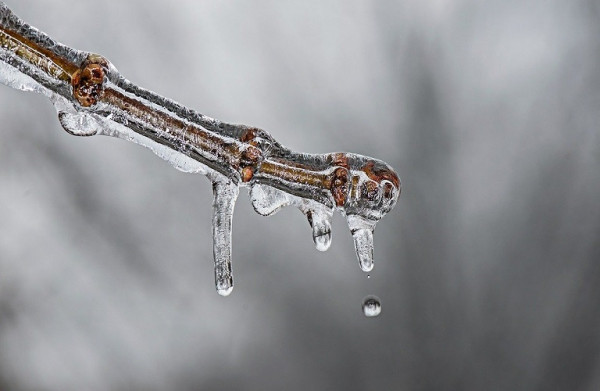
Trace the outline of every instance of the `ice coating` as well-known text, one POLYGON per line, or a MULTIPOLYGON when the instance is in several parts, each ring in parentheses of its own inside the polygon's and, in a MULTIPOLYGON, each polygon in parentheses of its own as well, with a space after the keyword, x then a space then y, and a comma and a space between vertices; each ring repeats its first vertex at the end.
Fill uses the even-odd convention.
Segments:
POLYGON ((230 294, 233 288, 231 253, 232 217, 240 186, 249 188, 251 203, 257 213, 268 216, 287 206, 295 206, 305 215, 312 230, 312 237, 317 250, 326 251, 331 245, 331 218, 336 209, 347 218, 361 269, 366 272, 373 269, 373 232, 378 221, 394 207, 401 192, 400 180, 391 167, 382 161, 353 153, 305 154, 295 152, 281 145, 266 131, 248 126, 228 124, 205 116, 131 83, 123 77, 109 61, 98 55, 72 49, 56 42, 43 33, 19 20, 4 4, 0 2, 0 82, 16 89, 41 93, 48 97, 56 108, 60 124, 70 134, 80 136, 102 135, 120 138, 146 147, 181 171, 206 175, 213 184, 213 249, 216 290, 223 296, 230 294))
POLYGON ((2 72, 0 72, 0 82, 10 87, 23 91, 29 92, 29 91, 41 93, 45 93, 44 88, 32 78, 20 72, 14 67, 2 65, 2 72))
POLYGON ((283 207, 290 205, 292 201, 286 193, 282 191, 269 186, 263 185, 257 183, 250 188, 250 197, 253 208, 259 214, 263 216, 270 216, 274 214, 283 207))

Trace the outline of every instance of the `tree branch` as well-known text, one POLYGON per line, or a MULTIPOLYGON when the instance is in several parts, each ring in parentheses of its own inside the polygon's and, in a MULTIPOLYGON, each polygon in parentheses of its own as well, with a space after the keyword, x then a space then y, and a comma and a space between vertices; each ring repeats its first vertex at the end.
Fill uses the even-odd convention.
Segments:
POLYGON ((280 144, 268 133, 258 128, 224 123, 196 112, 127 81, 108 60, 98 55, 76 50, 60 44, 16 17, 5 4, 0 3, 0 81, 13 88, 41 93, 48 97, 56 107, 61 125, 70 134, 80 136, 105 135, 125 139, 145 146, 181 171, 205 174, 213 182, 214 196, 213 236, 216 288, 221 295, 228 295, 234 286, 231 271, 231 217, 240 186, 249 187, 253 207, 260 215, 271 215, 284 206, 295 205, 306 215, 311 226, 316 247, 322 251, 328 250, 331 242, 331 216, 336 209, 346 216, 352 233, 360 266, 365 272, 372 269, 373 233, 376 223, 393 208, 400 193, 400 180, 391 167, 382 161, 352 153, 306 154, 291 151, 280 144))

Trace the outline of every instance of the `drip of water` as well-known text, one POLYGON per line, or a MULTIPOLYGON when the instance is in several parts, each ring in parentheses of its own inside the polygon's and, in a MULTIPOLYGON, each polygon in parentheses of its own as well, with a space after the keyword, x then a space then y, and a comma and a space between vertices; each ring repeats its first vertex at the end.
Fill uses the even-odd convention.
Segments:
POLYGON ((362 304, 362 308, 363 312, 366 317, 377 317, 381 312, 381 301, 377 296, 369 295, 364 298, 362 304))

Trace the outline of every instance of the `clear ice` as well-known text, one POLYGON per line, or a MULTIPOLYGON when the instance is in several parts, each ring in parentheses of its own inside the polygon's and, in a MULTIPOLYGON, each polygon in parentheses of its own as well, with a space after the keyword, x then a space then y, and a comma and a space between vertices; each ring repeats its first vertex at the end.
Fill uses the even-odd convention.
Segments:
POLYGON ((252 206, 257 213, 263 216, 270 216, 276 213, 283 207, 290 205, 292 202, 291 198, 284 192, 266 185, 256 184, 250 188, 250 197, 252 206))
POLYGON ((367 317, 374 317, 378 316, 381 312, 381 301, 377 296, 369 295, 363 299, 362 306, 363 313, 367 317))
POLYGON ((323 210, 316 210, 309 212, 308 219, 313 231, 312 234, 315 245, 317 250, 322 251, 328 250, 331 244, 332 237, 331 230, 331 223, 332 211, 328 210, 325 208, 320 208, 323 210))
MULTIPOLYGON (((390 166, 379 160, 351 153, 311 154, 296 153, 282 146, 265 131, 241 125, 231 125, 205 116, 133 84, 124 78, 110 62, 100 56, 70 48, 54 41, 45 34, 21 21, 0 1, 0 82, 12 88, 40 93, 48 97, 56 108, 61 126, 70 134, 80 136, 106 135, 130 141, 147 148, 182 172, 204 174, 211 180, 213 188, 213 245, 215 284, 218 294, 228 296, 233 290, 232 261, 232 217, 240 186, 248 187, 253 209, 262 216, 271 216, 285 206, 295 206, 307 217, 316 249, 324 252, 332 245, 331 219, 335 210, 346 216, 361 270, 368 272, 373 269, 373 232, 378 221, 393 208, 400 194, 400 181, 390 166)), ((362 306, 366 316, 376 316, 381 309, 378 298, 371 298, 362 306)))
POLYGON ((231 242, 232 232, 232 218, 235 204, 239 191, 238 186, 229 181, 217 181, 213 181, 213 243, 214 261, 215 279, 217 292, 223 296, 228 296, 231 292, 233 288, 233 283, 231 257, 232 246, 231 242))
POLYGON ((373 251, 373 232, 376 224, 356 215, 347 216, 347 220, 353 237, 356 252, 360 268, 365 272, 369 272, 374 268, 373 251))

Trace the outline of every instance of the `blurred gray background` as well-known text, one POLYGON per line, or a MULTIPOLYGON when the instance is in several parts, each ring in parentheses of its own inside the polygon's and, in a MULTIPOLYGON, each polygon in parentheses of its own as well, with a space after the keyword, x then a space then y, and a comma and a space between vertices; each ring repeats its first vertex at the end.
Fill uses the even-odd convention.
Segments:
POLYGON ((106 55, 129 80, 221 120, 263 127, 287 147, 306 152, 350 151, 380 158, 395 167, 403 180, 403 193, 396 209, 381 221, 375 234, 376 266, 369 279, 359 269, 345 221, 336 215, 332 248, 324 254, 314 249, 308 224, 297 210, 287 209, 268 219, 255 214, 243 191, 234 215, 234 291, 228 299, 217 296, 213 284, 211 230, 211 188, 203 177, 180 173, 144 148, 112 138, 74 138, 60 128, 53 106, 44 97, 0 87, 0 390, 599 390, 600 382, 600 6, 597 0, 558 0, 252 1, 7 1, 17 15, 66 45, 106 55), (366 294, 377 294, 384 303, 379 318, 365 319, 359 305, 366 294))

